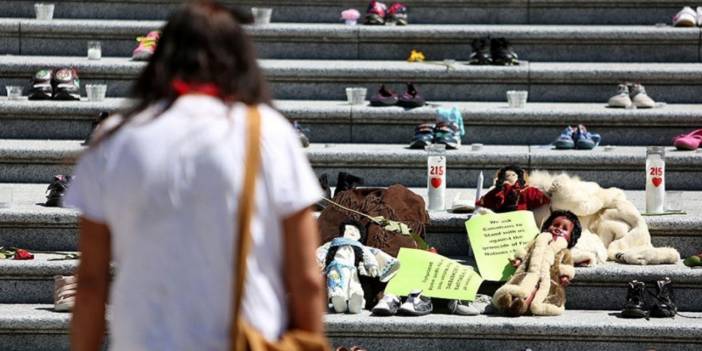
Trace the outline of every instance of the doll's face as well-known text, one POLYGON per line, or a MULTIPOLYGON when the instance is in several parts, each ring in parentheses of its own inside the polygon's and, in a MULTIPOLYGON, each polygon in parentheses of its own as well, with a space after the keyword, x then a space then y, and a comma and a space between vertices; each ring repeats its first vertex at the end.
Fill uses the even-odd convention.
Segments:
POLYGON ((574 223, 566 217, 562 216, 554 219, 552 223, 548 228, 547 231, 551 233, 553 237, 553 240, 555 240, 559 237, 565 238, 566 242, 570 242, 571 237, 574 227, 574 223))
POLYGON ((517 173, 511 170, 507 170, 505 173, 505 183, 507 183, 511 185, 513 185, 517 182, 518 178, 518 177, 517 173))
POLYGON ((360 230, 356 227, 352 225, 345 225, 344 228, 344 237, 347 238, 358 241, 360 241, 361 237, 361 235, 360 230))

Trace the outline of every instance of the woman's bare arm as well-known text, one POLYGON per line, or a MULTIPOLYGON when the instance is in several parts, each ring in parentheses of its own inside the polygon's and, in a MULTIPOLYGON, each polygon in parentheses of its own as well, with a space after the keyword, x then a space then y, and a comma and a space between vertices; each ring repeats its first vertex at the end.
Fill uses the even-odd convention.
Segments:
POLYGON ((291 327, 312 332, 323 333, 323 316, 325 309, 325 301, 324 282, 315 257, 315 251, 319 244, 319 238, 318 227, 310 209, 305 209, 283 220, 284 240, 284 270, 286 287, 289 294, 289 305, 291 327))
POLYGON ((81 258, 78 270, 78 283, 75 304, 71 324, 71 348, 75 351, 94 351, 102 349, 105 332, 105 308, 108 296, 110 277, 111 241, 109 228, 105 225, 81 217, 79 246, 81 253, 81 258))

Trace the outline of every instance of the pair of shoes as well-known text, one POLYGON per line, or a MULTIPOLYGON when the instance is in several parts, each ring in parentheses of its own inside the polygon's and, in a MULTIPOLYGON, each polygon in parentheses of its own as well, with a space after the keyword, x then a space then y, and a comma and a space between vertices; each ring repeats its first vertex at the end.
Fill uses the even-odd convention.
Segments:
POLYGON ((409 146, 410 149, 424 149, 428 146, 434 144, 442 144, 446 145, 446 149, 453 150, 457 149, 461 144, 459 127, 455 123, 442 121, 436 124, 426 123, 421 124, 415 127, 415 134, 413 139, 409 146))
POLYGON ((448 309, 450 313, 459 315, 468 316, 473 316, 483 314, 488 306, 492 303, 490 297, 482 294, 478 294, 474 301, 458 300, 449 300, 448 305, 448 309))
POLYGON ((673 17, 672 22, 674 27, 689 27, 702 26, 702 7, 697 7, 695 11, 690 6, 686 6, 673 17))
POLYGON ((370 1, 365 19, 365 24, 370 25, 408 25, 408 9, 404 4, 397 2, 393 3, 388 9, 387 5, 375 0, 370 1))
POLYGON ((584 125, 581 124, 576 127, 567 126, 553 143, 556 149, 576 149, 591 150, 598 146, 601 141, 601 136, 596 133, 589 133, 584 125))
POLYGON ((154 53, 156 49, 161 33, 160 31, 150 31, 146 36, 142 37, 137 37, 136 40, 139 44, 133 51, 132 56, 132 61, 148 61, 154 53))
POLYGON ((309 147, 310 143, 309 139, 306 134, 310 132, 310 130, 311 129, 302 127, 297 121, 293 121, 293 126, 295 129, 300 139, 301 145, 305 148, 309 147))
POLYGON ((28 100, 80 100, 80 81, 76 69, 72 68, 62 68, 57 70, 47 69, 43 69, 36 72, 32 80, 31 86, 29 90, 28 100))
POLYGON ((698 129, 686 134, 681 134, 673 138, 673 143, 675 147, 679 150, 695 150, 702 146, 702 129, 698 129))
POLYGON ((473 41, 471 45, 473 49, 473 52, 470 57, 469 64, 474 65, 518 65, 518 55, 513 51, 509 42, 504 38, 480 38, 473 41))
POLYGON ((385 294, 372 310, 372 314, 378 316, 391 316, 397 314, 412 316, 421 316, 429 314, 433 311, 433 306, 430 298, 423 296, 421 290, 413 290, 407 297, 403 304, 398 297, 390 294, 385 294))
POLYGON ((670 278, 666 277, 656 282, 656 293, 647 292, 655 299, 650 305, 646 300, 646 287, 644 282, 633 280, 627 284, 628 289, 627 291, 626 302, 621 315, 625 318, 646 318, 650 317, 665 318, 671 318, 675 316, 677 312, 677 308, 674 300, 672 284, 670 278))
POLYGON ((623 108, 627 108, 633 105, 638 108, 651 108, 655 107, 655 101, 648 96, 643 85, 636 83, 637 84, 627 83, 618 84, 617 94, 611 97, 608 102, 608 107, 623 108))
POLYGON ((386 88, 383 83, 379 89, 377 94, 370 98, 370 105, 377 107, 384 107, 396 105, 410 109, 413 108, 424 106, 426 103, 425 99, 420 95, 413 83, 407 83, 406 88, 406 92, 398 96, 398 94, 391 90, 386 88))
POLYGON ((62 207, 64 197, 66 190, 70 187, 70 183, 73 178, 72 176, 54 175, 52 183, 48 187, 46 191, 47 193, 46 197, 47 199, 44 205, 47 207, 62 207))
POLYGON ((58 312, 68 312, 72 310, 75 302, 75 297, 78 281, 77 276, 64 276, 58 275, 54 277, 54 310, 58 312))

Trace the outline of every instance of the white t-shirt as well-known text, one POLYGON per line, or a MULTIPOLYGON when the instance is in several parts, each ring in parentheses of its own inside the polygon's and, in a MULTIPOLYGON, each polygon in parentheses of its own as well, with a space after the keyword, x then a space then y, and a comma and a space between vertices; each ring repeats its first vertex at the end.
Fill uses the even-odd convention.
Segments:
MULTIPOLYGON (((235 221, 243 179, 246 107, 239 103, 230 109, 215 98, 197 95, 187 95, 180 98, 163 115, 151 120, 156 108, 146 109, 114 135, 83 156, 74 170, 75 179, 66 196, 65 205, 79 209, 86 218, 110 226, 112 237, 112 256, 116 266, 116 275, 111 287, 111 350, 228 350, 231 310, 235 221)), ((249 259, 243 311, 248 321, 271 340, 277 339, 286 328, 288 321, 286 294, 282 273, 282 220, 318 201, 321 195, 320 186, 301 148, 299 138, 289 122, 269 106, 261 105, 262 135, 262 169, 257 180, 255 213, 251 227, 254 244, 249 259)))

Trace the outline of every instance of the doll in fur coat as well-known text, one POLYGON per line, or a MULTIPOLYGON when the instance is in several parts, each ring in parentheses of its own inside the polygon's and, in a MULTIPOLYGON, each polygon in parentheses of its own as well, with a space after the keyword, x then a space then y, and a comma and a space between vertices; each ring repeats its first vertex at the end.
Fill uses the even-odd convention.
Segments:
POLYGON ((581 233, 581 227, 576 215, 567 211, 555 211, 545 222, 542 228, 542 233, 536 236, 525 248, 521 248, 516 251, 511 263, 518 268, 508 282, 497 290, 493 297, 493 304, 502 312, 511 316, 519 316, 529 313, 539 316, 554 316, 562 314, 565 308, 565 288, 573 278, 575 273, 573 262, 569 249, 577 243, 581 233))
POLYGON ((627 200, 624 192, 617 188, 603 188, 594 182, 587 182, 563 173, 556 175, 537 171, 532 173, 529 181, 531 185, 539 188, 551 197, 551 209, 571 211, 577 215, 583 227, 583 237, 572 250, 574 261, 580 265, 590 266, 610 260, 628 264, 648 265, 657 264, 672 264, 680 260, 680 255, 675 249, 667 247, 653 248, 647 224, 635 206, 627 200))

